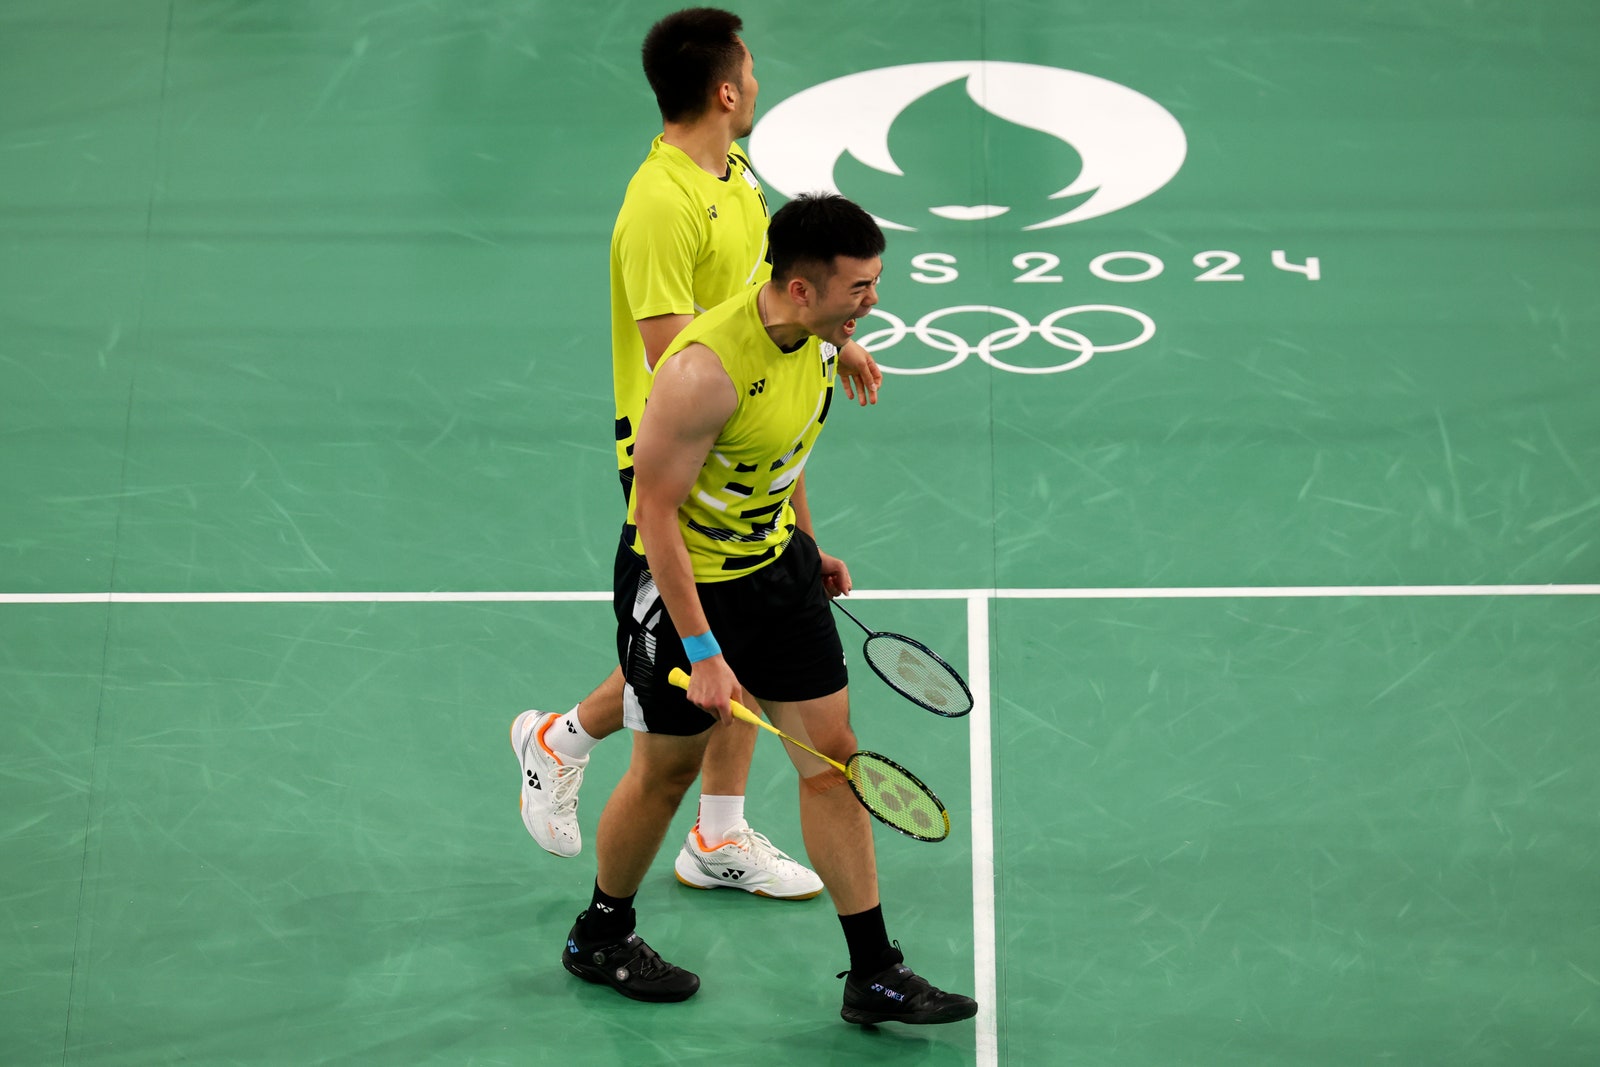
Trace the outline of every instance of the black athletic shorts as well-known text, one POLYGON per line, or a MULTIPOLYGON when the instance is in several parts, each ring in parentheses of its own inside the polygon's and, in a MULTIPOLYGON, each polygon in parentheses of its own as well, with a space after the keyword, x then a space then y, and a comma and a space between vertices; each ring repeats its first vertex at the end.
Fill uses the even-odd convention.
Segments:
MULTIPOLYGON (((774 561, 747 575, 726 581, 696 584, 700 601, 725 658, 748 693, 769 700, 789 702, 827 697, 848 684, 843 649, 822 582, 818 549, 811 537, 796 529, 784 551, 774 561)), ((672 667, 693 673, 680 639, 643 558, 631 551, 631 536, 620 543, 615 563, 614 596, 619 660, 625 676, 624 723, 633 730, 683 736, 698 734, 716 724, 713 716, 688 702, 684 692, 667 682, 672 667)))

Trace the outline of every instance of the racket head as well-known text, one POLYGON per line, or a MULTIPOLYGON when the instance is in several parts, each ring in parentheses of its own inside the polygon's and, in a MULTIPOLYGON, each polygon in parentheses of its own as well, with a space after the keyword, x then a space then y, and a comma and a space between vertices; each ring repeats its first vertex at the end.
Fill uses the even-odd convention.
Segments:
POLYGON ((863 653, 870 668, 891 688, 924 709, 940 716, 954 718, 965 716, 973 710, 974 703, 970 689, 959 673, 938 655, 919 642, 899 634, 878 631, 868 637, 863 646, 863 653))
POLYGON ((946 839, 951 831, 948 811, 933 791, 914 774, 881 754, 858 750, 847 762, 846 777, 858 799, 871 815, 902 834, 920 841, 937 842, 946 839))

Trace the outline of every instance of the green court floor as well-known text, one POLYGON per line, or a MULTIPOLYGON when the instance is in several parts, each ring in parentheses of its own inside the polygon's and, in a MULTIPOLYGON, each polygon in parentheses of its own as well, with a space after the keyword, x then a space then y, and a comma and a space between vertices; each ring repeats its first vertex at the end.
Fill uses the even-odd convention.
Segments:
MULTIPOLYGON (((1130 1065, 1597 1064, 1600 1052, 1600 345, 1600 20, 1587 2, 981 4, 972 0, 742 9, 762 91, 750 151, 772 201, 830 182, 889 224, 881 309, 860 334, 891 371, 876 409, 838 404, 808 481, 822 543, 850 563, 866 621, 925 639, 973 677, 980 708, 966 721, 925 716, 858 671, 852 689, 859 736, 926 777, 953 811, 955 834, 938 846, 878 835, 889 928, 921 972, 985 999, 971 1025, 861 1031, 837 1019, 845 947, 825 898, 795 905, 678 886, 667 847, 640 896, 643 935, 705 980, 690 1003, 643 1006, 569 978, 556 956, 593 878, 592 856, 561 862, 521 829, 506 727, 524 707, 570 708, 611 666, 608 584, 619 514, 612 459, 605 255, 620 191, 660 126, 636 59, 644 29, 673 5, 216 0, 12 0, 0 5, 0 723, 0 1065, 661 1063, 1130 1065)), ((749 803, 757 828, 799 855, 792 771, 763 741, 749 803)), ((587 834, 627 759, 620 739, 597 751, 580 809, 587 834)))

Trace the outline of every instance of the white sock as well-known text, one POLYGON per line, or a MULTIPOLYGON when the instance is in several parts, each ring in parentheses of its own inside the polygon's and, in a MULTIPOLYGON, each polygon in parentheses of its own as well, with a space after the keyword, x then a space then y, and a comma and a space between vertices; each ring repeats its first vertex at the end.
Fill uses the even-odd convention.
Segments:
POLYGON ((583 727, 579 719, 577 706, 551 724, 545 735, 545 742, 556 754, 578 760, 586 759, 599 740, 591 736, 583 727))
POLYGON ((704 843, 713 848, 729 840, 732 828, 744 822, 744 796, 719 796, 702 794, 700 800, 697 827, 704 843))

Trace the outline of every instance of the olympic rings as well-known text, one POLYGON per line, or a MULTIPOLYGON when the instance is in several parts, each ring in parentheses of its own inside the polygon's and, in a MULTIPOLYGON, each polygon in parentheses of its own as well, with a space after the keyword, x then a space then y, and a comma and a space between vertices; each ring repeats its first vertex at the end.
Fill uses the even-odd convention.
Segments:
POLYGON ((1015 311, 991 305, 964 305, 942 308, 924 315, 910 326, 893 314, 874 307, 867 316, 883 318, 889 325, 856 338, 858 342, 875 356, 913 335, 929 348, 953 355, 935 366, 906 368, 888 366, 878 358, 879 367, 885 374, 922 375, 939 373, 957 367, 973 354, 994 368, 1016 374, 1051 374, 1072 370, 1085 364, 1097 354, 1123 351, 1140 346, 1156 334, 1155 322, 1143 312, 1115 305, 1092 304, 1069 307, 1053 312, 1036 325, 1015 311), (1113 312, 1128 316, 1140 325, 1140 333, 1131 340, 1099 346, 1079 331, 1057 324, 1068 316, 1089 312, 1113 312), (1008 363, 995 354, 1017 347, 1036 334, 1056 348, 1076 353, 1073 359, 1055 366, 1031 367, 1008 363), (971 313, 987 313, 1009 320, 1010 324, 987 334, 974 345, 956 333, 932 324, 948 316, 971 313))

